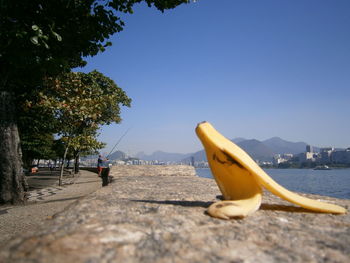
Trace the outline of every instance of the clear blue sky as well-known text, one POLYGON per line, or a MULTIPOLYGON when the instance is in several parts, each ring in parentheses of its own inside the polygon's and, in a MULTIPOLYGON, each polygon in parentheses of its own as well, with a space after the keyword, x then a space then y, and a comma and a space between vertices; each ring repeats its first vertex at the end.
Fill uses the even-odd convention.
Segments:
POLYGON ((123 108, 121 124, 106 126, 101 129, 100 139, 108 144, 106 153, 128 128, 133 127, 117 148, 132 154, 141 151, 148 153, 158 150, 182 153, 194 152, 203 148, 193 131, 197 123, 205 120, 210 122, 228 138, 242 137, 263 140, 275 136, 291 141, 303 141, 316 146, 350 147, 350 0, 199 0, 163 13, 142 4, 135 7, 134 14, 123 16, 126 24, 124 31, 112 37, 113 46, 103 53, 88 59, 88 66, 82 69, 87 72, 96 69, 113 79, 133 100, 131 108, 123 108))

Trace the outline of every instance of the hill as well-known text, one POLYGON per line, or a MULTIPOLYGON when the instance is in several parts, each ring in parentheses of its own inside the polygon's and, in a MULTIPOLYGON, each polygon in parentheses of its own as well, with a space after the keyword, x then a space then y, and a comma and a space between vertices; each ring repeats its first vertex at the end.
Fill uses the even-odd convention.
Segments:
MULTIPOLYGON (((271 161, 275 154, 281 154, 288 153, 297 154, 305 151, 307 143, 303 142, 292 142, 284 140, 278 137, 273 137, 264 141, 260 141, 255 139, 251 139, 237 138, 231 140, 235 143, 249 154, 254 160, 267 161, 271 161)), ((206 155, 204 149, 196 152, 185 154, 164 152, 162 151, 157 151, 149 155, 148 155, 143 152, 138 153, 135 157, 144 160, 148 161, 157 160, 163 162, 190 162, 192 156, 196 162, 206 161, 206 155)), ((125 153, 118 151, 110 155, 110 159, 114 160, 118 160, 123 159, 126 157, 125 153)), ((313 147, 317 150, 319 148, 313 147)))
MULTIPOLYGON (((283 154, 288 153, 297 154, 305 151, 306 149, 307 143, 303 142, 292 142, 284 140, 278 137, 273 137, 263 141, 255 140, 257 139, 252 139, 236 138, 232 140, 234 142, 240 147, 248 153, 254 160, 267 161, 271 161, 275 154, 283 154)), ((199 151, 188 156, 193 156, 196 161, 206 161, 206 156, 204 150, 199 151)), ((320 148, 314 146, 314 150, 316 151, 320 148)), ((183 161, 189 161, 189 158, 188 158, 183 161)))
POLYGON ((267 161, 271 161, 274 155, 274 151, 267 146, 263 143, 255 139, 250 139, 252 140, 247 140, 237 143, 237 145, 247 152, 254 160, 267 161))
POLYGON ((115 151, 117 152, 114 152, 107 157, 111 160, 124 160, 126 158, 126 154, 124 152, 120 151, 115 151))
MULTIPOLYGON (((261 142, 255 139, 248 140, 240 138, 232 140, 240 147, 244 150, 255 160, 268 161, 272 160, 273 155, 274 157, 274 152, 268 147, 261 142)), ((206 161, 206 155, 204 150, 202 150, 192 154, 187 158, 182 161, 187 162, 189 162, 190 158, 190 157, 194 157, 194 160, 198 162, 202 161, 206 161)))
POLYGON ((304 142, 292 142, 286 141, 278 137, 274 137, 269 139, 262 142, 265 145, 271 149, 275 154, 282 153, 288 153, 297 154, 305 151, 307 144, 304 142))

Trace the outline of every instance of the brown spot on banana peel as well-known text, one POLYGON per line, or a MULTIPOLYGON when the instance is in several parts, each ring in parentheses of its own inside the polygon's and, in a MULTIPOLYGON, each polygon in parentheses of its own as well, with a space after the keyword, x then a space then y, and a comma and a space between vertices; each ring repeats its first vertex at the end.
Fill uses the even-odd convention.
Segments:
POLYGON ((213 160, 219 162, 221 164, 236 165, 241 168, 243 169, 244 168, 239 162, 232 158, 229 154, 224 151, 226 150, 221 151, 221 152, 224 156, 225 154, 226 160, 227 161, 224 161, 220 160, 216 154, 214 153, 212 157, 213 160))
POLYGON ((213 160, 219 162, 221 164, 226 164, 226 162, 225 161, 221 161, 217 156, 215 153, 214 153, 212 157, 213 160))
POLYGON ((244 166, 236 160, 232 158, 232 156, 224 150, 222 150, 222 152, 226 157, 227 161, 231 163, 232 164, 234 164, 238 166, 243 169, 244 169, 244 166))

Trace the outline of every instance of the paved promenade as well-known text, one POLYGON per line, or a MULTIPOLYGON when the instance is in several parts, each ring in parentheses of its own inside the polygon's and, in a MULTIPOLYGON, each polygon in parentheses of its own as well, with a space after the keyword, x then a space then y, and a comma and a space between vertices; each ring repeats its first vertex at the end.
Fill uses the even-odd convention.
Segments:
POLYGON ((30 188, 28 204, 24 206, 0 206, 0 247, 5 244, 8 240, 21 234, 35 232, 41 226, 52 220, 55 214, 62 211, 75 201, 101 188, 101 179, 94 173, 86 171, 82 171, 74 177, 70 176, 64 176, 63 185, 58 187, 58 172, 51 173, 49 172, 43 172, 27 177, 30 188))

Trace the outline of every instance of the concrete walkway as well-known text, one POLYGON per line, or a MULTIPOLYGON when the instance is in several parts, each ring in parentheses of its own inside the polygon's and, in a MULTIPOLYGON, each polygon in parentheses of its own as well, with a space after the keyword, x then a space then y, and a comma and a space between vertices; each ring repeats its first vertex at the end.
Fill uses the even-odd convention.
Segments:
POLYGON ((58 186, 56 176, 50 178, 50 176, 42 174, 35 175, 28 178, 30 189, 29 193, 28 204, 24 206, 0 206, 0 247, 12 238, 24 233, 35 232, 39 227, 49 223, 56 213, 60 212, 72 203, 102 187, 101 179, 94 173, 87 171, 81 171, 80 174, 73 177, 64 177, 63 186, 58 186))

